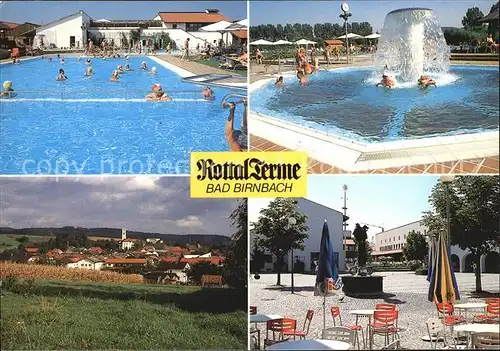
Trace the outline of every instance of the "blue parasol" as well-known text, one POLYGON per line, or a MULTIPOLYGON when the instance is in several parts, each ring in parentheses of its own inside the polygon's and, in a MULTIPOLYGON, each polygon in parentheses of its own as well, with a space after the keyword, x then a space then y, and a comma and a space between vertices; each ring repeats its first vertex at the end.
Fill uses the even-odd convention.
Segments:
POLYGON ((318 266, 314 296, 323 296, 324 299, 323 304, 323 327, 325 330, 326 322, 326 297, 328 296, 337 295, 339 290, 342 288, 343 284, 338 272, 338 268, 335 261, 334 248, 331 242, 327 223, 326 219, 323 225, 318 266))

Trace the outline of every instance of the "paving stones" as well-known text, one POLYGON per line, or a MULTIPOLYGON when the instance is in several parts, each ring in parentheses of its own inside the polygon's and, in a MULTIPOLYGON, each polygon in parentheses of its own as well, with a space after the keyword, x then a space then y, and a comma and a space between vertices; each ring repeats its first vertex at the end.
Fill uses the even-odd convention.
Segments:
MULTIPOLYGON (((398 326, 404 328, 400 334, 402 347, 406 349, 427 349, 431 347, 429 343, 421 340, 422 336, 427 335, 425 323, 428 318, 437 316, 435 305, 427 300, 427 291, 429 284, 424 276, 417 276, 411 272, 382 272, 376 274, 384 276, 384 291, 387 295, 383 298, 369 299, 357 299, 346 296, 341 303, 337 297, 327 297, 326 302, 326 328, 333 326, 333 322, 330 311, 331 306, 340 306, 343 325, 355 324, 355 317, 349 314, 349 310, 360 309, 373 309, 377 303, 382 302, 398 304, 399 313, 399 322, 398 326)), ((294 275, 295 294, 290 293, 290 274, 282 274, 281 281, 284 287, 276 287, 276 274, 262 274, 259 280, 255 280, 253 275, 250 279, 250 304, 258 307, 258 313, 267 314, 279 314, 286 317, 297 319, 297 327, 301 329, 308 309, 313 309, 315 313, 312 321, 308 338, 320 338, 323 327, 323 298, 313 296, 313 288, 316 276, 298 274, 294 275)), ((455 273, 461 296, 459 303, 482 301, 479 299, 470 297, 470 293, 475 289, 475 276, 471 273, 455 273)), ((497 274, 482 274, 482 289, 494 293, 498 293, 500 288, 497 274)), ((382 336, 376 336, 374 349, 381 349, 384 341, 382 336)), ((265 324, 259 324, 262 340, 265 336, 265 324)), ((367 318, 361 318, 359 322, 364 328, 367 322, 367 318)))

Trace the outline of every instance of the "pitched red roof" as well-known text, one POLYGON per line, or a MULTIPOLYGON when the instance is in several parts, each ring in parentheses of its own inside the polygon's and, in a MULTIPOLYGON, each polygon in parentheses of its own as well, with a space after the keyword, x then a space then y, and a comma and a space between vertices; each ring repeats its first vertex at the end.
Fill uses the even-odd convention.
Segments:
POLYGON ((338 46, 342 46, 343 44, 344 43, 340 40, 325 40, 324 42, 328 45, 338 46))
POLYGON ((90 248, 90 251, 95 252, 99 252, 103 251, 103 249, 99 247, 94 247, 90 248))
POLYGON ((28 253, 38 253, 39 249, 40 248, 25 248, 25 251, 28 253))
POLYGON ((72 263, 76 263, 80 261, 81 260, 83 259, 79 257, 71 257, 67 259, 72 263))
POLYGON ((190 265, 199 263, 204 262, 209 262, 214 265, 218 265, 222 263, 224 260, 224 258, 219 256, 214 256, 216 257, 208 257, 188 258, 181 258, 179 262, 182 263, 189 263, 190 265))
POLYGON ((16 23, 12 22, 4 21, 0 21, 0 28, 12 29, 21 25, 21 24, 16 23))
POLYGON ((120 241, 121 242, 135 242, 133 243, 137 242, 137 239, 129 238, 127 238, 120 241))
POLYGON ((178 262, 180 257, 163 257, 160 259, 164 262, 169 263, 176 263, 178 262))
POLYGON ((146 259, 144 258, 126 258, 128 259, 122 258, 109 258, 111 259, 107 259, 103 262, 106 264, 144 264, 146 263, 146 259))
POLYGON ((161 19, 164 23, 214 23, 222 21, 226 21, 231 22, 227 17, 219 13, 193 12, 160 12, 159 15, 161 19))

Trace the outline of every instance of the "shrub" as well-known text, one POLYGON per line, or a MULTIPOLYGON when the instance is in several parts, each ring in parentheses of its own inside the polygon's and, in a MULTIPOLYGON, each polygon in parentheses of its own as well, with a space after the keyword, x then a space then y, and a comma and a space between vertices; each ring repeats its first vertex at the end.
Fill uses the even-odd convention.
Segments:
POLYGON ((18 278, 13 275, 7 275, 2 281, 2 283, 1 288, 6 290, 9 291, 15 286, 16 286, 18 282, 18 278))
POLYGON ((417 262, 413 262, 412 264, 411 262, 409 266, 410 270, 414 271, 420 268, 421 268, 421 264, 417 262))
POLYGON ((418 275, 427 275, 428 273, 428 272, 427 268, 419 268, 415 270, 415 274, 418 275))

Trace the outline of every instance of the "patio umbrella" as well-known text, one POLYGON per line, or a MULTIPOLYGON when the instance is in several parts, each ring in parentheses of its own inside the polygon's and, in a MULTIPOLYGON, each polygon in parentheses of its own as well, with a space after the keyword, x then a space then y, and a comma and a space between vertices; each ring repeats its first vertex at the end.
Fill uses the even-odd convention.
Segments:
MULTIPOLYGON (((347 35, 347 39, 360 38, 361 38, 363 37, 359 35, 354 33, 348 33, 347 35)), ((346 35, 342 35, 344 36, 340 36, 335 39, 345 39, 346 37, 346 35)))
MULTIPOLYGON (((225 30, 233 23, 226 21, 220 21, 215 23, 199 28, 199 31, 210 32, 217 32, 221 34, 222 38, 222 41, 224 38, 224 33, 226 33, 229 31, 225 30)), ((226 45, 227 43, 227 37, 226 39, 226 45)))
POLYGON ((337 295, 339 290, 342 288, 343 284, 338 272, 338 268, 335 261, 334 254, 334 249, 330 239, 329 231, 326 219, 325 220, 322 231, 318 266, 314 296, 323 296, 323 329, 326 329, 326 297, 329 296, 337 295))
POLYGON ((238 21, 231 24, 226 28, 224 30, 228 31, 229 30, 240 30, 247 29, 248 27, 248 19, 244 19, 239 21, 238 21))
POLYGON ((434 236, 432 236, 431 239, 429 252, 428 263, 428 268, 427 281, 430 282, 431 280, 432 269, 434 265, 436 253, 436 240, 434 236))
POLYGON ((250 43, 250 45, 274 45, 274 42, 272 42, 265 40, 261 39, 250 43))
POLYGON ((377 39, 381 37, 381 35, 377 33, 372 33, 374 34, 371 34, 367 36, 363 37, 366 39, 377 39))
POLYGON ((446 332, 444 320, 446 315, 444 305, 448 303, 454 303, 456 299, 460 300, 459 292, 454 273, 449 256, 449 249, 446 245, 446 241, 444 238, 442 233, 440 233, 436 249, 435 259, 433 264, 428 294, 428 300, 432 302, 438 302, 443 304, 443 332, 446 332))

